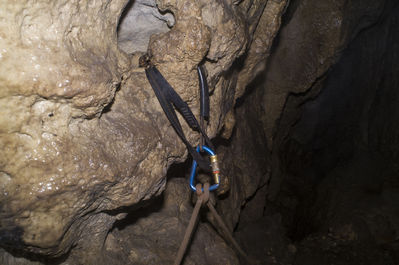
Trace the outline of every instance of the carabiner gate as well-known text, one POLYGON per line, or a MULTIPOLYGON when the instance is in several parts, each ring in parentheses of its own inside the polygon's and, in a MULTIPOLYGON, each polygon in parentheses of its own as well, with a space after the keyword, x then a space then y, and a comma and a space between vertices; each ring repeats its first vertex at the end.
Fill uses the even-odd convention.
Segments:
MULTIPOLYGON (((212 191, 216 190, 219 186, 220 180, 220 169, 219 169, 217 156, 214 151, 210 148, 204 145, 202 145, 202 149, 207 152, 210 156, 211 165, 212 169, 212 173, 214 177, 214 182, 216 183, 211 186, 210 186, 209 190, 212 191)), ((193 158, 193 162, 191 170, 190 179, 190 188, 194 191, 196 191, 195 183, 194 182, 196 174, 197 163, 193 158)), ((196 151, 196 152, 200 153, 200 146, 197 146, 196 151)))

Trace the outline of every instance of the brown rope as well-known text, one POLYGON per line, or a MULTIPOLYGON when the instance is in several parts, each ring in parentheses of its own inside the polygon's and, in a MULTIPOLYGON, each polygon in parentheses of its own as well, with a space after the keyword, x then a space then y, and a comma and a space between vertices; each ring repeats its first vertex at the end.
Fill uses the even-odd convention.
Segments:
POLYGON ((196 189, 198 197, 192 214, 182 242, 179 249, 175 260, 174 265, 180 265, 181 263, 194 231, 194 229, 197 223, 198 217, 199 212, 202 205, 207 203, 209 199, 209 183, 204 184, 204 193, 202 190, 202 184, 198 184, 196 185, 196 189))
POLYGON ((251 260, 245 253, 235 240, 229 230, 209 199, 210 195, 209 188, 209 183, 205 183, 203 189, 201 184, 196 184, 196 190, 198 198, 196 203, 187 228, 182 242, 179 249, 175 260, 174 265, 180 265, 183 259, 185 253, 188 247, 196 225, 197 224, 198 216, 201 206, 206 204, 217 222, 223 233, 227 239, 245 260, 249 264, 258 264, 258 262, 251 260))
POLYGON ((209 200, 207 204, 207 205, 221 229, 223 230, 223 233, 234 247, 238 252, 246 261, 249 264, 255 264, 256 262, 249 259, 249 258, 235 240, 227 227, 221 217, 217 212, 213 205, 209 200))

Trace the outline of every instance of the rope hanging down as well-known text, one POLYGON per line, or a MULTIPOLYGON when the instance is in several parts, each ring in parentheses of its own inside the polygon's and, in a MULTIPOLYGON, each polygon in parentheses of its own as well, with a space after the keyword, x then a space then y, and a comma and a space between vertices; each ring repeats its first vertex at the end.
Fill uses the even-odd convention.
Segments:
POLYGON ((218 232, 225 237, 225 240, 229 241, 232 246, 236 249, 239 255, 245 260, 247 264, 259 264, 258 262, 250 259, 235 240, 227 227, 209 199, 209 192, 210 190, 209 183, 205 183, 203 187, 201 183, 196 185, 197 200, 187 228, 175 260, 174 265, 180 265, 183 259, 185 253, 188 247, 193 234, 196 231, 194 230, 198 220, 198 217, 201 206, 207 206, 211 213, 214 217, 218 225, 222 230, 218 232))
POLYGON ((215 154, 213 145, 205 132, 205 126, 204 121, 209 118, 209 90, 201 66, 197 67, 200 86, 200 125, 188 105, 182 99, 165 79, 155 66, 151 64, 147 55, 140 57, 140 66, 145 67, 146 75, 163 110, 175 131, 186 146, 193 158, 193 162, 190 179, 190 186, 192 190, 197 192, 198 198, 176 258, 174 265, 180 265, 182 261, 198 220, 198 216, 201 206, 207 205, 218 224, 222 229, 222 233, 244 259, 249 261, 247 256, 234 239, 221 217, 217 214, 216 210, 209 200, 209 192, 215 190, 219 187, 220 179, 219 167, 216 154, 215 154), (186 138, 181 125, 176 114, 174 107, 180 112, 188 124, 192 129, 200 132, 201 136, 201 142, 196 151, 186 138), (211 186, 207 183, 194 186, 197 164, 201 168, 207 171, 212 171, 215 183, 211 186), (211 164, 200 155, 200 151, 206 151, 210 156, 211 164))
POLYGON ((205 205, 208 202, 209 198, 209 185, 207 182, 202 189, 202 184, 197 184, 196 188, 198 197, 192 214, 182 242, 179 249, 175 260, 174 265, 180 265, 183 259, 185 253, 188 246, 198 220, 198 216, 201 206, 205 205))

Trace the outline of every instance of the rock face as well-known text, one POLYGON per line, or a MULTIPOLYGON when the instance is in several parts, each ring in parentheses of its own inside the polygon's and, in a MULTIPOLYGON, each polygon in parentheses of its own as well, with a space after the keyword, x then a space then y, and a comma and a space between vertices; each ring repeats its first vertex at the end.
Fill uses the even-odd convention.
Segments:
MULTIPOLYGON (((279 32, 274 49, 267 61, 267 67, 258 78, 251 83, 247 79, 244 83, 249 84, 248 93, 243 96, 242 103, 236 109, 236 116, 239 122, 236 127, 236 132, 231 141, 231 145, 226 147, 222 152, 226 157, 227 164, 225 169, 235 182, 232 186, 233 199, 225 201, 230 207, 221 207, 221 211, 226 210, 226 219, 231 220, 234 227, 239 215, 242 203, 259 189, 267 184, 267 196, 273 199, 280 190, 280 184, 286 174, 285 170, 294 165, 288 164, 285 156, 292 155, 290 150, 285 149, 290 138, 290 128, 301 118, 303 104, 318 95, 328 72, 337 61, 341 53, 360 31, 376 22, 383 11, 385 4, 381 2, 362 2, 362 4, 349 4, 345 1, 332 2, 307 0, 291 3, 285 16, 285 24, 279 32), (241 198, 236 200, 237 196, 241 198)), ((303 157, 298 164, 306 163, 303 157)), ((256 71, 257 67, 253 66, 251 71, 256 71)))
MULTIPOLYGON (((114 230, 108 236, 105 245, 105 256, 108 261, 104 264, 173 264, 177 249, 178 249, 182 239, 192 211, 192 206, 190 202, 191 192, 185 179, 181 178, 174 178, 168 182, 163 197, 159 197, 152 201, 144 211, 143 210, 130 213, 125 219, 117 222, 114 230), (126 260, 121 263, 121 256, 126 260), (135 219, 133 223, 131 219, 135 219), (113 261, 110 257, 114 257, 113 261)), ((194 237, 185 260, 185 264, 240 264, 233 251, 228 247, 221 237, 216 234, 211 226, 208 224, 199 226, 194 237)))
POLYGON ((125 55, 118 51, 116 44, 116 28, 119 16, 124 5, 123 1, 115 1, 109 4, 92 1, 70 3, 66 1, 52 1, 42 2, 22 1, 18 3, 6 2, 1 3, 1 92, 1 135, 0 144, 2 152, 1 161, 1 244, 6 247, 29 250, 40 253, 58 255, 68 250, 84 228, 82 217, 91 212, 99 212, 110 207, 99 197, 112 195, 111 186, 118 189, 127 184, 113 185, 122 174, 118 173, 113 162, 107 158, 111 151, 96 147, 94 142, 104 137, 94 132, 85 136, 81 134, 83 128, 92 129, 104 107, 111 103, 124 73, 128 70, 129 61, 125 55), (91 12, 98 16, 86 16, 91 12))
MULTIPOLYGON (((2 152, 0 159, 0 245, 13 253, 26 252, 56 257, 66 254, 72 246, 77 245, 70 256, 79 260, 79 249, 87 255, 86 264, 92 264, 100 257, 95 255, 104 248, 103 242, 116 220, 122 218, 127 208, 158 195, 164 190, 166 170, 173 162, 185 160, 185 148, 169 125, 145 77, 143 69, 138 68, 138 57, 147 48, 146 43, 153 62, 192 109, 198 113, 198 80, 195 67, 204 61, 212 91, 211 101, 212 111, 208 132, 212 138, 225 126, 226 133, 232 129, 234 99, 243 93, 245 83, 254 78, 252 69, 263 61, 278 29, 286 1, 244 1, 238 4, 227 1, 197 1, 165 0, 153 1, 100 1, 4 1, 0 5, 0 145, 2 152), (234 62, 246 52, 251 51, 242 70, 234 67, 234 62), (149 29, 145 34, 136 36, 143 26, 153 22, 159 23, 149 29), (118 47, 118 24, 125 5, 128 9, 120 26, 118 47), (160 14, 158 10, 172 13, 174 18, 160 14), (143 17, 147 22, 135 23, 143 17), (173 26, 169 31, 164 23, 173 26), (236 88, 237 79, 241 85, 236 88)), ((198 142, 199 136, 184 125, 189 141, 194 144, 198 142)), ((230 257, 230 264, 234 264, 235 257, 230 257)), ((225 246, 226 258, 230 250, 225 246)))
MULTIPOLYGON (((255 227, 261 222, 265 225, 270 223, 270 216, 281 215, 283 224, 288 228, 287 235, 297 242, 294 257, 283 257, 276 249, 276 255, 271 252, 282 264, 398 264, 398 220, 395 216, 398 198, 397 169, 398 162, 395 142, 398 134, 395 123, 396 113, 398 70, 397 58, 398 52, 398 5, 395 1, 363 2, 333 1, 293 1, 289 7, 264 74, 252 84, 253 91, 244 96, 245 101, 236 108, 238 124, 225 155, 231 157, 228 167, 235 183, 232 187, 232 196, 223 202, 226 206, 220 210, 228 217, 233 218, 232 228, 240 217, 237 235, 249 245, 252 240, 243 238, 243 231, 248 232, 248 224, 255 227), (249 200, 237 200, 251 185, 255 192, 249 200)), ((264 241, 268 242, 267 232, 260 230, 258 235, 265 232, 264 241)), ((283 249, 287 243, 283 242, 277 249, 283 249)), ((249 253, 263 250, 252 248, 249 253)))
MULTIPOLYGON (((290 238, 300 243, 290 246, 282 234, 276 240, 275 230, 257 229, 256 237, 262 234, 264 242, 278 242, 264 259, 267 265, 272 256, 283 264, 328 264, 337 260, 337 252, 343 256, 340 264, 372 263, 377 264, 394 264, 391 258, 399 252, 392 235, 397 235, 397 222, 393 215, 397 199, 393 195, 397 189, 396 172, 397 162, 394 143, 397 133, 394 121, 397 110, 392 106, 397 100, 396 94, 397 72, 397 23, 397 4, 393 1, 360 1, 356 2, 340 1, 291 1, 264 72, 248 86, 247 92, 239 101, 235 110, 237 123, 232 138, 219 149, 224 154, 225 170, 231 179, 230 196, 219 203, 219 209, 230 222, 230 228, 237 227, 237 234, 244 246, 254 244, 246 235, 253 232, 249 227, 267 226, 279 214, 290 238), (374 253, 360 262, 350 252, 353 248, 358 256, 374 253), (293 249, 291 257, 280 254, 282 249, 293 249), (396 254, 388 254, 379 248, 383 247, 396 254), (347 164, 336 167, 338 163, 346 160, 347 164), (368 194, 376 191, 382 195, 376 196, 368 194), (382 163, 386 159, 394 163, 382 163), (381 54, 390 54, 389 59, 381 54)), ((247 249, 249 254, 263 256, 267 243, 247 249)))
POLYGON ((166 33, 175 23, 174 16, 170 13, 161 14, 157 8, 155 0, 137 0, 128 2, 120 19, 118 30, 118 46, 126 53, 131 54, 135 52, 146 52, 150 37, 154 34, 166 33))
MULTIPOLYGON (((224 191, 216 207, 249 256, 263 264, 328 264, 336 261, 340 264, 399 264, 397 203, 398 197, 398 96, 398 5, 395 0, 373 1, 326 1, 314 0, 292 1, 280 0, 200 0, 26 1, 0 2, 0 151, 0 264, 167 264, 172 262, 192 211, 190 192, 183 172, 168 170, 171 165, 185 161, 187 157, 186 149, 169 124, 138 62, 140 56, 148 52, 152 61, 197 115, 199 111, 197 64, 204 64, 211 91, 211 114, 207 130, 210 137, 215 137, 223 173, 224 191)), ((216 232, 211 218, 207 224, 201 221, 184 264, 239 264, 240 260, 216 232)), ((194 145, 199 142, 199 135, 182 122, 188 140, 194 145)))
POLYGON ((396 91, 398 78, 399 68, 397 63, 399 51, 398 43, 398 4, 392 1, 386 1, 381 14, 370 28, 359 33, 342 54, 338 62, 330 71, 317 98, 304 104, 302 118, 291 128, 285 150, 290 149, 292 155, 286 155, 288 168, 283 186, 292 186, 286 190, 289 195, 297 184, 307 188, 300 194, 299 206, 293 218, 296 225, 290 233, 297 238, 304 238, 298 249, 298 264, 328 264, 333 260, 339 264, 397 264, 399 251, 397 240, 399 232, 399 220, 396 213, 398 198, 397 166, 399 162, 395 153, 398 131, 395 124, 391 119, 397 118, 397 109, 392 107, 398 99, 396 91))

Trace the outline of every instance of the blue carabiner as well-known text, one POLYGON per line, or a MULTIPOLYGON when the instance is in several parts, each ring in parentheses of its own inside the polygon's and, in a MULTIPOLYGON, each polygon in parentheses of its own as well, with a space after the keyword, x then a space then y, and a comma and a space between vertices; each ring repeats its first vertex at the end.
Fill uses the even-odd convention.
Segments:
MULTIPOLYGON (((211 161, 212 171, 213 174, 215 179, 215 184, 211 185, 208 191, 212 191, 216 190, 219 186, 220 180, 219 169, 217 160, 217 156, 214 151, 210 148, 204 145, 202 145, 202 149, 208 153, 211 157, 211 161)), ((197 191, 194 183, 196 173, 197 163, 194 159, 193 161, 190 177, 190 187, 193 191, 197 191)), ((196 149, 197 152, 200 153, 200 147, 199 145, 196 149)))

